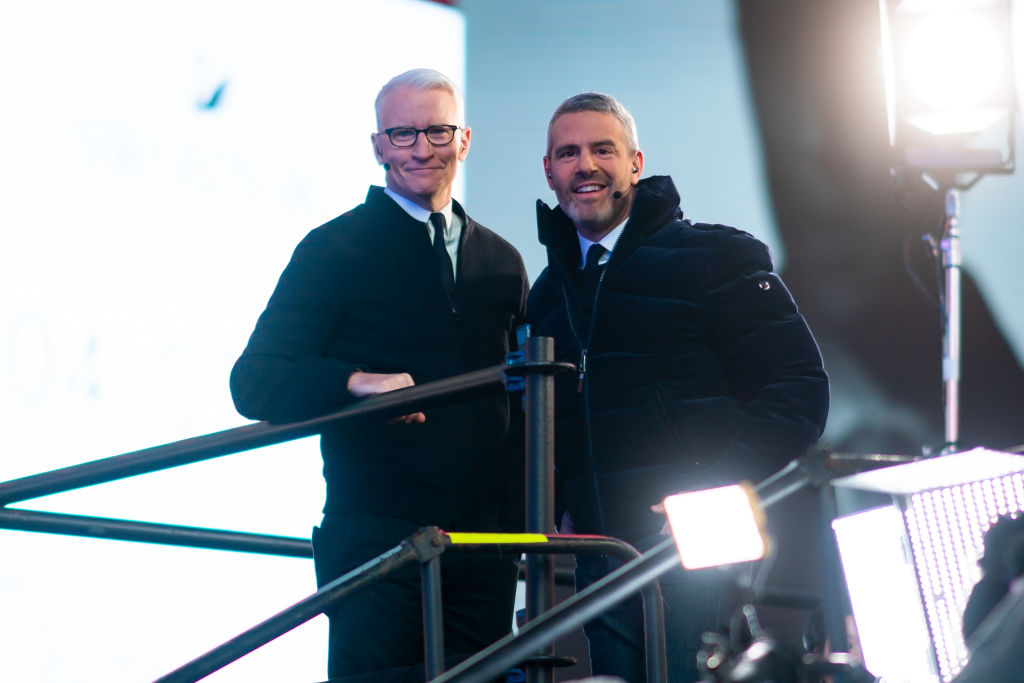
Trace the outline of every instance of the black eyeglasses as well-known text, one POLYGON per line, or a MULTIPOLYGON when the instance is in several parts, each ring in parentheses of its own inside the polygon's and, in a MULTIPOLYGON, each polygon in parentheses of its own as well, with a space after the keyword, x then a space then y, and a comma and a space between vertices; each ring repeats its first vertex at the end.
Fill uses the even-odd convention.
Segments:
POLYGON ((388 135, 391 144, 397 147, 410 147, 415 145, 419 134, 423 133, 428 141, 435 146, 442 146, 451 143, 459 126, 448 124, 430 125, 424 129, 419 129, 411 127, 394 127, 386 129, 382 132, 388 135))

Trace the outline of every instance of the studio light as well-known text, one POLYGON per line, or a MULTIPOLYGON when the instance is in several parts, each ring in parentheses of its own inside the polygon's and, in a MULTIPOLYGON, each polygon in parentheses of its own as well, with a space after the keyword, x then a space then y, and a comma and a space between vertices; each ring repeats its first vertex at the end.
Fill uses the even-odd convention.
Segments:
POLYGON ((832 480, 841 515, 832 522, 867 669, 888 681, 914 683, 952 681, 968 662, 968 652, 962 633, 962 616, 971 592, 981 575, 978 563, 984 551, 983 536, 1000 515, 1015 515, 1024 511, 1024 457, 980 448, 832 480))
POLYGON ((746 483, 673 495, 664 498, 664 506, 683 566, 690 570, 756 560, 764 556, 768 546, 767 536, 764 529, 764 516, 757 496, 752 486, 746 483))
POLYGON ((960 191, 971 187, 984 175, 1013 173, 1015 165, 1016 104, 1011 0, 879 0, 883 75, 891 152, 891 169, 897 188, 924 182, 944 197, 942 233, 936 241, 942 260, 943 355, 942 364, 945 427, 942 453, 955 452, 959 436, 959 389, 961 362, 961 275, 962 257, 959 226, 960 191))
POLYGON ((1009 0, 880 0, 883 67, 890 143, 894 151, 893 166, 918 169, 941 175, 1012 171, 1015 99, 1010 9, 1009 0))
POLYGON ((940 135, 979 131, 993 124, 1004 111, 999 108, 982 106, 1004 81, 1006 45, 995 28, 976 13, 948 10, 925 16, 909 33, 904 51, 904 73, 913 95, 933 111, 909 116, 911 123, 932 134, 940 135))

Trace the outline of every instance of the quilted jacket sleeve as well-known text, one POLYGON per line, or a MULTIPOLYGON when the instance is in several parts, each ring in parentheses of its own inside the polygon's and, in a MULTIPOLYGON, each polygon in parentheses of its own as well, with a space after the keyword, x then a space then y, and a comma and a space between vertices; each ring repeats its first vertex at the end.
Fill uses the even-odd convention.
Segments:
POLYGON ((736 232, 730 235, 714 259, 707 263, 707 307, 708 323, 734 397, 739 417, 732 439, 701 479, 730 481, 730 473, 742 472, 744 478, 759 480, 769 475, 803 452, 821 436, 827 416, 829 401, 828 380, 816 342, 785 285, 774 272, 767 247, 745 233, 736 232))

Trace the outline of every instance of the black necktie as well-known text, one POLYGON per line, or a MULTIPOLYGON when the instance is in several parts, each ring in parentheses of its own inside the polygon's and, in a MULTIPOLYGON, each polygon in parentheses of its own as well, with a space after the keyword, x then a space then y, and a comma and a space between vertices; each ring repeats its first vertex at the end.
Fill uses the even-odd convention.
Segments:
POLYGON ((444 234, 445 220, 444 215, 440 213, 432 213, 429 218, 434 230, 433 247, 439 263, 442 283, 449 299, 454 300, 454 272, 452 262, 446 247, 444 234))
POLYGON ((586 255, 584 267, 580 273, 578 293, 580 304, 585 322, 588 327, 593 307, 594 299, 603 269, 599 262, 601 258, 608 251, 602 245, 595 243, 589 247, 586 255))
POLYGON ((589 248, 586 255, 584 269, 588 271, 598 267, 600 259, 607 251, 600 243, 594 243, 589 248))

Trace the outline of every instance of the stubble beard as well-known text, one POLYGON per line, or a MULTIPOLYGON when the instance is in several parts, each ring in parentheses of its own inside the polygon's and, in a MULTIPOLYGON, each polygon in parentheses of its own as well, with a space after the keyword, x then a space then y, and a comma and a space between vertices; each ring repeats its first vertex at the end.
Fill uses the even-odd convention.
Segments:
POLYGON ((614 222, 616 210, 615 204, 610 201, 590 206, 581 206, 573 201, 570 194, 570 200, 562 204, 563 211, 570 219, 579 232, 585 236, 600 233, 607 233, 611 228, 615 227, 614 222))

